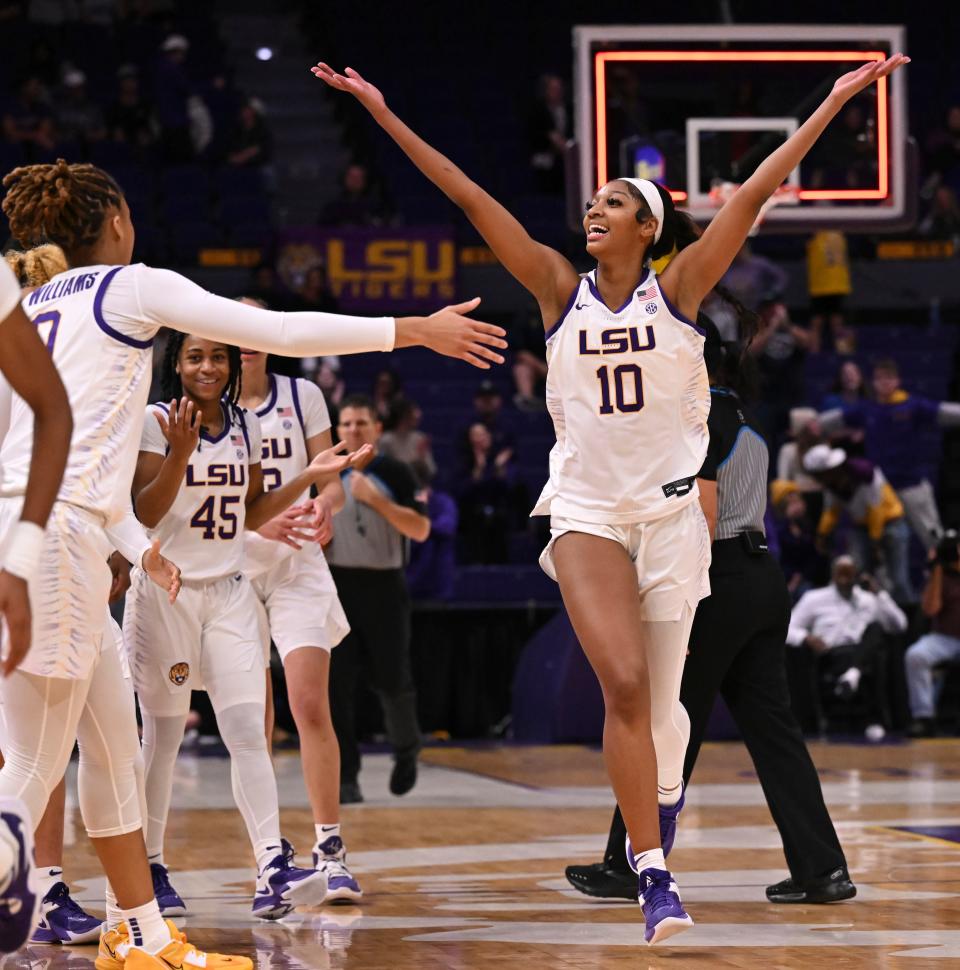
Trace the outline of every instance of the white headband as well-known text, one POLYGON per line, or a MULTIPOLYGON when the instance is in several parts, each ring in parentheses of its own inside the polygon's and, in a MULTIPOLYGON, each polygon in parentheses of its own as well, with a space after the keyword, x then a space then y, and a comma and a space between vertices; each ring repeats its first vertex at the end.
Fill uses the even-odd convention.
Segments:
POLYGON ((656 185, 650 180, 635 178, 622 178, 621 180, 628 182, 638 189, 657 221, 657 227, 654 234, 654 243, 659 242, 662 232, 664 217, 664 208, 662 199, 656 185))

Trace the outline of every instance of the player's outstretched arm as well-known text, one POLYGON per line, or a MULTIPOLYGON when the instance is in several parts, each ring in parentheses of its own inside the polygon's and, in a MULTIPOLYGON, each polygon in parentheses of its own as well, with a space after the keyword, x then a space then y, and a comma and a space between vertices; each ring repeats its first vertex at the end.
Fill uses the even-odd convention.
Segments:
POLYGON ((461 208, 504 266, 540 303, 545 319, 551 321, 560 314, 579 278, 575 268, 560 253, 532 239, 520 223, 500 204, 448 159, 418 136, 388 108, 381 92, 350 67, 341 75, 321 61, 310 71, 332 88, 353 95, 393 139, 423 174, 461 208))
POLYGON ((885 77, 909 62, 909 58, 899 53, 883 61, 872 61, 838 79, 827 98, 785 143, 764 160, 754 173, 724 205, 710 223, 699 240, 682 250, 664 272, 664 281, 670 280, 676 291, 680 310, 693 318, 702 300, 719 281, 746 240, 762 206, 806 155, 830 122, 850 99, 881 77, 885 77))
MULTIPOLYGON (((14 528, 0 572, 0 608, 8 633, 8 648, 2 664, 3 677, 12 673, 27 655, 31 638, 31 615, 27 582, 38 564, 45 526, 60 486, 67 460, 73 425, 69 400, 51 357, 32 324, 17 302, 0 323, 0 369, 15 392, 23 398, 34 413, 33 447, 28 481, 20 521, 14 528)), ((11 289, 16 288, 15 299, 20 289, 11 278, 11 289)))

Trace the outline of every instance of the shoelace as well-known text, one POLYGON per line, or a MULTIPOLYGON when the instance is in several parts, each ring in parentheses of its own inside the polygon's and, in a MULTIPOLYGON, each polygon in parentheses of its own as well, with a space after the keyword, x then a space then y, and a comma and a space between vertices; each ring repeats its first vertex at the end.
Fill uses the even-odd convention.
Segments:
POLYGON ((159 896, 163 892, 174 892, 166 867, 157 866, 152 872, 155 894, 159 896))
POLYGON ((65 883, 59 881, 47 895, 45 899, 65 910, 72 915, 86 918, 90 918, 89 916, 75 900, 69 895, 69 889, 65 883))
POLYGON ((655 910, 670 902, 669 897, 673 894, 671 887, 672 877, 669 872, 662 870, 645 870, 641 878, 645 881, 641 892, 644 902, 644 908, 651 907, 655 910))
POLYGON ((326 857, 321 859, 318 867, 324 870, 330 878, 342 877, 352 879, 352 874, 346 865, 344 861, 335 857, 326 857))

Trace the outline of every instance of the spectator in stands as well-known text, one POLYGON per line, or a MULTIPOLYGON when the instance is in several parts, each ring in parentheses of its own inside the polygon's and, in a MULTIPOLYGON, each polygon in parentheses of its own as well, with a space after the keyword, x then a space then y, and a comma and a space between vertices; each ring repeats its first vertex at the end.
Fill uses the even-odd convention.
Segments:
POLYGON ((272 263, 264 261, 258 264, 252 272, 252 280, 246 290, 247 295, 251 296, 261 301, 271 309, 284 311, 299 310, 302 302, 297 294, 292 293, 283 286, 276 269, 272 263))
POLYGON ((489 564, 506 562, 508 558, 508 536, 516 516, 516 475, 513 461, 514 453, 512 447, 495 448, 493 437, 487 426, 478 421, 469 428, 467 436, 469 458, 458 474, 456 490, 460 514, 460 531, 462 543, 462 561, 468 563, 489 564))
POLYGON ((764 257, 754 253, 747 241, 737 253, 730 267, 722 278, 721 284, 749 309, 758 310, 763 303, 776 304, 782 299, 789 279, 787 273, 779 265, 764 257))
POLYGON ((346 386, 342 374, 339 358, 334 356, 323 357, 319 364, 314 379, 322 391, 335 428, 340 406, 345 394, 346 386))
POLYGON ((879 468, 866 459, 849 458, 844 450, 821 444, 810 449, 804 457, 804 469, 822 483, 825 490, 824 506, 817 529, 818 538, 823 549, 839 523, 841 512, 846 511, 853 523, 850 535, 850 550, 859 571, 871 571, 875 564, 883 563, 887 581, 897 602, 908 604, 916 601, 908 569, 909 528, 904 517, 903 505, 879 468))
POLYGON ((807 244, 807 274, 810 303, 810 350, 819 353, 823 346, 823 331, 825 322, 831 334, 834 351, 840 354, 852 354, 855 348, 855 333, 847 326, 844 308, 845 301, 852 291, 850 270, 846 238, 842 233, 832 230, 821 230, 813 235, 807 244))
POLYGON ((340 196, 326 205, 320 215, 319 224, 327 226, 379 226, 387 224, 392 216, 389 209, 380 195, 371 185, 368 171, 364 164, 352 163, 346 169, 343 176, 340 196))
POLYGON ((469 439, 472 426, 477 423, 484 425, 491 434, 493 451, 498 453, 505 449, 513 449, 515 442, 514 435, 503 414, 503 397, 498 387, 491 380, 484 380, 478 386, 475 392, 473 402, 473 414, 469 424, 463 431, 461 436, 462 452, 465 461, 470 462, 473 454, 469 439))
MULTIPOLYGON (((334 518, 334 538, 325 551, 351 631, 332 653, 330 687, 332 718, 341 750, 341 804, 363 801, 358 782, 360 755, 357 744, 355 700, 361 674, 381 701, 387 735, 395 752, 389 790, 395 795, 406 794, 416 783, 418 754, 421 744, 410 658, 410 607, 404 572, 409 540, 424 542, 432 526, 417 495, 416 482, 409 467, 379 452, 364 464, 343 474, 346 504, 334 518)), ((383 431, 370 398, 352 395, 344 400, 339 414, 338 435, 352 452, 367 444, 377 447, 383 431)))
POLYGON ((870 390, 859 364, 854 360, 846 360, 841 364, 836 378, 830 390, 824 398, 820 406, 820 411, 827 411, 837 408, 857 405, 861 402, 870 398, 870 390))
POLYGON ((145 98, 141 89, 139 71, 134 64, 125 64, 117 71, 118 83, 118 91, 116 99, 108 109, 106 119, 109 136, 117 141, 125 142, 136 150, 145 149, 154 145, 157 139, 157 127, 152 104, 145 98))
POLYGON ((23 80, 19 87, 17 97, 9 103, 3 117, 4 136, 8 142, 22 146, 27 161, 33 161, 54 149, 56 142, 56 131, 46 92, 38 77, 30 76, 23 80))
POLYGON ((194 94, 193 86, 186 69, 186 61, 190 43, 182 34, 171 34, 163 42, 154 81, 154 100, 161 131, 160 145, 167 163, 186 163, 192 161, 196 155, 191 129, 191 116, 190 101, 194 94))
MULTIPOLYGON (((793 609, 787 639, 788 645, 807 651, 815 666, 825 665, 835 675, 835 693, 841 698, 851 698, 858 692, 863 674, 875 673, 882 658, 886 635, 904 632, 908 626, 906 616, 886 591, 882 590, 871 576, 861 574, 859 586, 857 565, 850 556, 840 556, 833 563, 831 585, 805 593, 793 609)), ((885 726, 887 703, 881 692, 883 679, 873 676, 874 689, 870 707, 871 722, 885 726)))
POLYGON ((823 583, 826 577, 826 559, 817 548, 815 527, 803 494, 796 483, 778 479, 770 484, 770 505, 774 512, 775 534, 779 551, 778 558, 792 598, 794 602, 808 590, 823 583))
POLYGON ((384 367, 375 376, 372 383, 372 398, 377 419, 386 430, 392 430, 392 422, 396 405, 401 398, 403 389, 402 380, 398 372, 388 367, 384 367))
POLYGON ((539 317, 532 314, 524 314, 521 325, 507 328, 513 354, 513 365, 512 370, 516 391, 513 400, 514 405, 519 411, 530 412, 539 412, 545 409, 544 392, 547 370, 543 329, 539 317))
POLYGON ((413 462, 410 467, 416 478, 425 483, 417 497, 426 510, 431 523, 430 534, 425 541, 411 543, 410 563, 407 569, 407 581, 410 595, 413 600, 447 600, 453 596, 456 569, 455 560, 455 546, 459 520, 459 515, 456 502, 452 496, 435 488, 433 484, 435 469, 423 462, 413 462))
POLYGON ((272 159, 272 136, 265 121, 263 104, 256 99, 248 99, 240 106, 226 158, 227 163, 235 167, 248 167, 263 168, 269 165, 272 159))
POLYGON ((931 208, 918 227, 920 234, 936 239, 953 239, 960 236, 960 204, 958 204, 957 195, 953 188, 942 184, 935 191, 931 208))
POLYGON ((910 394, 901 387, 899 368, 893 359, 882 359, 873 366, 872 381, 874 397, 821 414, 821 422, 828 431, 844 427, 863 430, 866 458, 880 467, 902 503, 909 522, 925 549, 941 533, 942 526, 933 487, 926 476, 917 445, 917 438, 925 428, 960 426, 960 404, 953 402, 938 402, 910 394))
POLYGON ((303 277, 303 281, 296 292, 302 301, 302 309, 317 312, 327 312, 334 313, 339 312, 339 303, 328 288, 326 269, 322 264, 315 264, 307 270, 303 277))
POLYGON ((530 163, 535 175, 538 188, 545 193, 560 194, 564 191, 565 177, 564 159, 570 134, 570 113, 563 80, 556 75, 546 74, 540 77, 538 95, 530 111, 529 124, 529 137, 531 152, 530 163))
POLYGON ((416 403, 405 397, 399 397, 394 402, 390 422, 392 430, 386 431, 380 441, 380 452, 408 465, 412 468, 421 488, 425 488, 435 477, 437 469, 431 448, 429 436, 418 428, 423 414, 416 403), (425 477, 419 476, 418 471, 424 472, 425 477))
POLYGON ((937 186, 951 173, 955 175, 960 171, 960 104, 954 104, 948 108, 944 127, 933 134, 928 141, 928 154, 932 185, 937 186))
POLYGON ((824 440, 815 408, 795 407, 790 410, 788 431, 791 440, 786 441, 780 448, 777 458, 777 479, 795 484, 802 492, 820 492, 822 487, 819 482, 803 469, 803 457, 810 448, 824 440))
POLYGON ((960 659, 960 553, 957 531, 948 530, 930 555, 932 569, 922 595, 921 606, 924 614, 932 620, 932 630, 909 647, 905 655, 906 675, 912 721, 909 732, 913 737, 932 736, 935 728, 935 694, 933 682, 933 668, 939 664, 954 663, 960 659))
POLYGON ((56 106, 55 114, 58 137, 61 141, 78 143, 85 152, 91 145, 104 139, 107 133, 103 113, 99 105, 90 98, 87 89, 87 79, 85 74, 77 69, 69 69, 64 73, 61 94, 56 106))

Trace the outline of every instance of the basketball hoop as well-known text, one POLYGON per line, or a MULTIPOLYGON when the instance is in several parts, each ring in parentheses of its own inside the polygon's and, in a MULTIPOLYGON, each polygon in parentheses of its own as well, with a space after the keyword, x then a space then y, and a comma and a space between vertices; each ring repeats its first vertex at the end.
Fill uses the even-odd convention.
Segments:
MULTIPOLYGON (((798 186, 785 183, 778 188, 763 204, 757 217, 748 235, 752 237, 756 235, 768 212, 777 205, 797 205, 800 201, 800 190, 798 186)), ((709 193, 710 203, 718 210, 741 188, 739 183, 717 180, 713 184, 709 193)))

